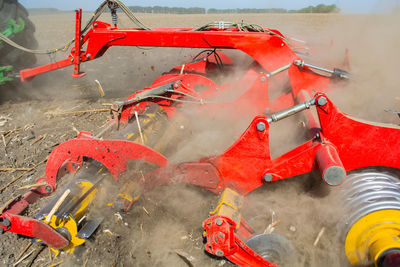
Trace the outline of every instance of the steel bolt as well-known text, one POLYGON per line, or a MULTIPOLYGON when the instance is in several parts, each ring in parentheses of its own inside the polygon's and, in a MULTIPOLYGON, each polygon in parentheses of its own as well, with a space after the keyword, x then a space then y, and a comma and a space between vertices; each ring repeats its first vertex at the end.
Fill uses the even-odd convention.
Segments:
POLYGON ((99 25, 96 23, 94 23, 94 27, 97 27, 99 25))
POLYGON ((52 187, 50 186, 46 186, 45 189, 46 192, 48 193, 52 192, 52 187))
POLYGON ((267 173, 264 175, 264 181, 267 182, 272 182, 273 178, 273 176, 271 174, 267 173))
POLYGON ((11 223, 9 219, 5 218, 4 217, 2 224, 4 225, 2 226, 8 227, 12 224, 11 223))
POLYGON ((266 128, 266 126, 264 122, 259 122, 256 126, 257 131, 260 131, 261 132, 265 130, 266 128))
POLYGON ((176 90, 179 86, 179 84, 177 83, 176 84, 175 82, 174 87, 176 90))
POLYGON ((87 54, 86 58, 87 56, 87 59, 89 59, 91 58, 91 54, 87 54))
POLYGON ((222 251, 218 249, 216 252, 216 255, 220 257, 222 257, 224 255, 223 251, 222 251))
POLYGON ((319 97, 317 101, 317 103, 319 106, 323 106, 327 104, 327 99, 324 97, 319 97))
POLYGON ((266 77, 264 76, 263 75, 260 79, 261 82, 265 82, 266 81, 266 77))
POLYGON ((216 224, 219 226, 223 225, 222 224, 222 220, 219 218, 216 219, 216 224))

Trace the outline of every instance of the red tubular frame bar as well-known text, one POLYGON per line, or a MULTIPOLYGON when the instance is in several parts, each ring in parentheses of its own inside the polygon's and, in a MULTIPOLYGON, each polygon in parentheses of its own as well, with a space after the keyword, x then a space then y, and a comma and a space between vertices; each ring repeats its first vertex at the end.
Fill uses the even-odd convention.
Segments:
MULTIPOLYGON (((39 74, 66 67, 70 65, 74 65, 73 77, 79 77, 83 75, 80 71, 80 63, 92 60, 101 56, 112 46, 140 46, 198 48, 227 49, 237 49, 242 51, 256 60, 268 73, 288 64, 299 58, 281 38, 266 32, 241 32, 233 30, 221 31, 195 31, 191 28, 155 28, 151 30, 133 29, 122 29, 112 28, 111 25, 100 21, 94 21, 92 28, 82 37, 81 28, 82 11, 77 9, 76 14, 75 45, 70 56, 66 59, 43 66, 19 71, 22 81, 28 80, 39 74), (87 43, 86 51, 82 51, 83 45, 87 43)), ((274 30, 278 35, 283 36, 279 31, 274 30)), ((316 90, 323 89, 319 86, 316 90)))

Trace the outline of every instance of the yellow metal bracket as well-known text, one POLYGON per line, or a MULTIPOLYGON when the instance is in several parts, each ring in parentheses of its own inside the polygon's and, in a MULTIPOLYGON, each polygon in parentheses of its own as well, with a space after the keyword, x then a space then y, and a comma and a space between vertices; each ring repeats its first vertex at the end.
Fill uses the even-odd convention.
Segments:
POLYGON ((240 210, 242 207, 244 200, 244 196, 232 190, 233 189, 226 188, 223 192, 221 196, 217 206, 214 211, 210 212, 211 216, 215 215, 219 215, 224 216, 230 218, 236 222, 236 227, 238 228, 240 226, 241 216, 240 210))

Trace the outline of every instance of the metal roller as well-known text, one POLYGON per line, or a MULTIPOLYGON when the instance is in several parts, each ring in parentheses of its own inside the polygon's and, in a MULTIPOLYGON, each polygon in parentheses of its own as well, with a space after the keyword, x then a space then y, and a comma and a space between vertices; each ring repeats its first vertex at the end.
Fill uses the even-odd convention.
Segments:
POLYGON ((287 238, 282 235, 274 233, 267 234, 261 234, 254 236, 247 241, 246 244, 263 258, 281 267, 285 267, 296 266, 298 263, 297 252, 295 248, 291 242, 287 238))
MULTIPOLYGON (((61 192, 50 201, 35 215, 35 219, 42 221, 53 228, 69 241, 69 244, 61 249, 49 248, 54 252, 56 256, 62 251, 69 253, 73 253, 75 248, 83 244, 96 230, 104 218, 94 218, 88 214, 89 207, 92 206, 95 200, 99 201, 98 195, 104 195, 103 187, 108 175, 100 165, 93 162, 90 167, 84 166, 71 177, 71 181, 61 188, 61 192)), ((38 238, 36 241, 41 242, 38 238)))
POLYGON ((354 173, 349 175, 343 186, 342 198, 346 216, 341 222, 340 227, 344 234, 345 252, 351 264, 356 265, 374 264, 379 267, 399 266, 400 262, 400 181, 398 177, 392 174, 379 172, 375 170, 369 170, 359 173, 354 173))

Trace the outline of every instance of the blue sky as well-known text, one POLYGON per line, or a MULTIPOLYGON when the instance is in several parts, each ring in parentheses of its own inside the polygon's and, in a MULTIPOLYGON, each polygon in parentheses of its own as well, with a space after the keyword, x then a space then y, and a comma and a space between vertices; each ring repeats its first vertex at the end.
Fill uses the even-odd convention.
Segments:
MULTIPOLYGON (((340 7, 343 13, 378 13, 390 11, 395 6, 400 4, 400 0, 282 0, 278 1, 274 0, 250 0, 246 1, 240 0, 222 0, 218 1, 212 0, 196 0, 192 1, 182 0, 147 0, 145 1, 129 0, 122 1, 127 5, 152 6, 157 5, 161 6, 190 7, 219 8, 276 8, 297 9, 312 5, 316 5, 321 3, 326 4, 335 4, 340 7)), ((21 4, 28 8, 54 7, 63 10, 72 10, 80 7, 86 10, 94 10, 103 0, 68 0, 64 1, 56 0, 20 0, 21 4)))

